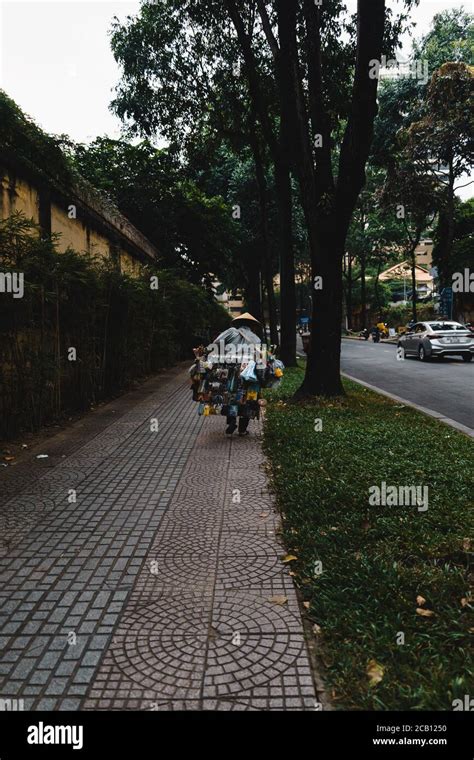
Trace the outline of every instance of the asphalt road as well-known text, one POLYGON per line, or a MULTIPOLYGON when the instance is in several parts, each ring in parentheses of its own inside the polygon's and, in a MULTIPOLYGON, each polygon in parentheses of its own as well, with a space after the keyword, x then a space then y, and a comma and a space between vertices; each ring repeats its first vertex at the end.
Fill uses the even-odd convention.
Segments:
POLYGON ((448 417, 472 429, 474 428, 474 362, 466 363, 457 357, 424 363, 416 359, 397 360, 395 345, 382 343, 374 344, 370 341, 342 340, 342 350, 341 367, 342 371, 356 378, 448 417))

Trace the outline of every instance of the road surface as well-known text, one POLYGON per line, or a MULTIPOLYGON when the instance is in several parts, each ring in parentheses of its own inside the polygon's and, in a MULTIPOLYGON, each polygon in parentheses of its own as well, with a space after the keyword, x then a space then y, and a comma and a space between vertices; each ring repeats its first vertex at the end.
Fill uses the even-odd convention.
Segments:
POLYGON ((396 346, 392 344, 347 340, 342 340, 341 370, 347 374, 450 418, 470 428, 474 428, 474 362, 466 363, 459 358, 436 360, 426 363, 410 358, 401 361, 397 360, 396 346))

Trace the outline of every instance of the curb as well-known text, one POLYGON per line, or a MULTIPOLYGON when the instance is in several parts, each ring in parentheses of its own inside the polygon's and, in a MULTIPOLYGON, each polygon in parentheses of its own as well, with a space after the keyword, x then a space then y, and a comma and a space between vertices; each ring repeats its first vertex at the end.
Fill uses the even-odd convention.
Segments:
POLYGON ((440 413, 398 396, 341 371, 342 376, 367 388, 375 392, 385 396, 404 405, 414 408, 424 414, 430 416, 447 425, 448 425, 469 437, 474 438, 474 430, 450 418, 445 416, 440 413))
MULTIPOLYGON (((380 339, 379 343, 384 344, 390 344, 397 345, 398 340, 398 336, 396 337, 388 338, 384 339, 380 339)), ((350 336, 345 335, 341 336, 342 341, 343 340, 355 340, 360 341, 364 340, 361 337, 357 336, 350 336)), ((371 341, 363 341, 366 342, 373 342, 371 341)))

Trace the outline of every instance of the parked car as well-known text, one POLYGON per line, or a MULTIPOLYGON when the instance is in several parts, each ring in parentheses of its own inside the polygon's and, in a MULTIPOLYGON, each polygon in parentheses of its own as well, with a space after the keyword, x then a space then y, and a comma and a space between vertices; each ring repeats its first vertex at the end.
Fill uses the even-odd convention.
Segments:
POLYGON ((460 355, 465 362, 470 362, 474 355, 474 335, 462 324, 449 320, 437 321, 432 320, 428 321, 415 323, 410 331, 399 337, 398 346, 402 348, 405 356, 416 356, 422 361, 427 361, 432 358, 437 357, 441 358, 447 355, 460 355))

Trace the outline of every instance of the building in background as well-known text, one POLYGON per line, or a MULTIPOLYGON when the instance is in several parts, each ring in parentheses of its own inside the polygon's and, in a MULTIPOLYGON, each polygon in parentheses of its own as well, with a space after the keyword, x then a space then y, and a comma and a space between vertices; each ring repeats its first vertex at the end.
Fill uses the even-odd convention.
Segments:
MULTIPOLYGON (((412 280, 412 276, 411 265, 409 261, 404 261, 389 268, 380 274, 379 279, 382 282, 395 281, 403 281, 403 298, 398 300, 406 301, 411 300, 412 280)), ((415 268, 415 274, 417 297, 422 299, 432 295, 434 291, 434 278, 429 271, 417 264, 415 268)))
POLYGON ((241 292, 237 291, 229 292, 225 288, 216 278, 212 283, 213 292, 216 299, 229 313, 233 317, 234 317, 240 314, 244 311, 244 303, 241 292))

